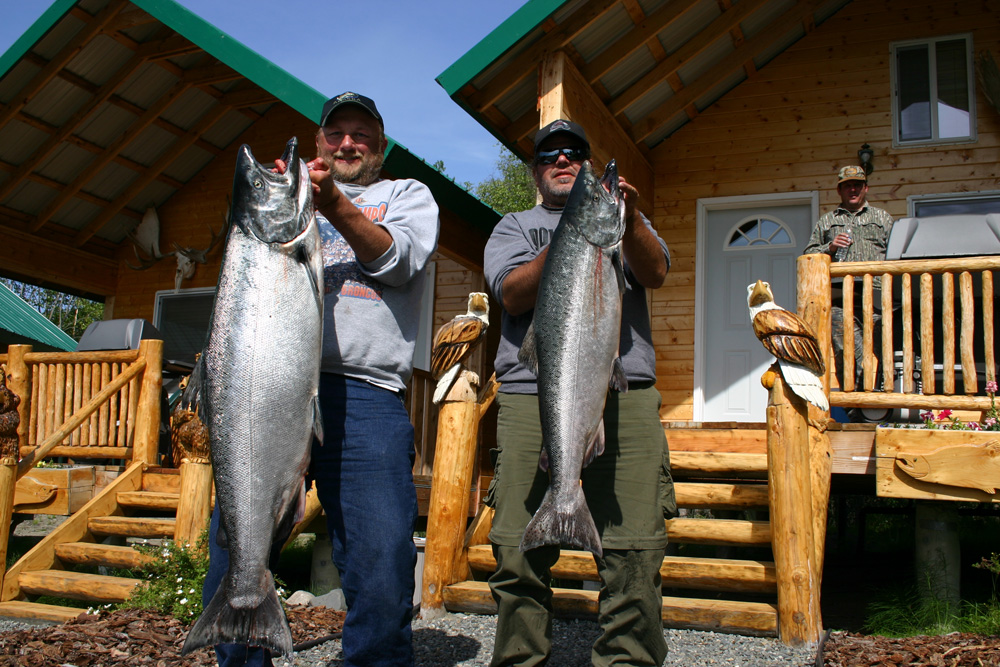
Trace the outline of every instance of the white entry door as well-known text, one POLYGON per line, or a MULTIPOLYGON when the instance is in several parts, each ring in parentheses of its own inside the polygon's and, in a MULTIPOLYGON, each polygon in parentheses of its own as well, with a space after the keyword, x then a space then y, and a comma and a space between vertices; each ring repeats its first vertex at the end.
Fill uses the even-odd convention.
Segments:
POLYGON ((751 330, 747 300, 747 286, 760 279, 770 283, 777 304, 792 311, 796 308, 796 260, 806 245, 816 218, 816 193, 735 200, 731 199, 700 201, 699 230, 698 312, 696 319, 696 370, 695 419, 704 422, 766 422, 767 395, 760 383, 761 376, 773 360, 751 330))

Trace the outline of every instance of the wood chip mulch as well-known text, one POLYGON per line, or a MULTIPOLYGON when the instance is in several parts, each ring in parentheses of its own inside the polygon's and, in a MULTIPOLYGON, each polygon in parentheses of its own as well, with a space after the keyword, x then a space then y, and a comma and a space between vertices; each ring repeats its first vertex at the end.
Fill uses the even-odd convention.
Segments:
MULTIPOLYGON (((145 610, 120 610, 95 616, 83 614, 76 619, 59 625, 0 633, 0 667, 44 667, 66 665, 78 667, 102 667, 144 665, 159 667, 215 667, 215 652, 208 648, 199 649, 182 658, 179 653, 189 627, 170 616, 145 610)), ((332 635, 339 636, 345 614, 326 607, 287 606, 286 611, 295 645, 302 648, 316 644, 332 635)))
POLYGON ((829 667, 1000 667, 1000 637, 956 632, 939 636, 918 636, 903 638, 894 638, 839 632, 833 632, 823 646, 823 666, 829 667))

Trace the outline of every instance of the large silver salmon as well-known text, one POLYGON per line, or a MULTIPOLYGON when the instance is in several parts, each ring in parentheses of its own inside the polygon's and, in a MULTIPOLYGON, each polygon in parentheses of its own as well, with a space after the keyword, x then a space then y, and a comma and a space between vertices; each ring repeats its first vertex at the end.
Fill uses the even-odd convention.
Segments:
POLYGON ((600 181, 588 161, 581 166, 550 244, 542 273, 532 322, 518 357, 523 364, 536 370, 543 445, 550 477, 550 484, 521 541, 522 552, 545 544, 585 549, 602 556, 601 541, 580 484, 581 469, 604 450, 603 412, 609 385, 624 391, 628 385, 618 356, 623 294, 625 285, 621 244, 625 226, 624 201, 619 190, 616 164, 611 160, 600 181))
POLYGON ((313 436, 322 437, 318 401, 323 305, 321 242, 313 208, 311 183, 293 137, 281 158, 289 165, 285 174, 275 174, 258 163, 245 144, 239 150, 233 187, 232 216, 207 344, 202 357, 201 409, 209 434, 220 519, 219 542, 229 548, 229 569, 218 590, 188 634, 181 653, 223 642, 261 646, 288 656, 292 651, 292 637, 267 564, 273 541, 287 538, 303 486, 313 436))

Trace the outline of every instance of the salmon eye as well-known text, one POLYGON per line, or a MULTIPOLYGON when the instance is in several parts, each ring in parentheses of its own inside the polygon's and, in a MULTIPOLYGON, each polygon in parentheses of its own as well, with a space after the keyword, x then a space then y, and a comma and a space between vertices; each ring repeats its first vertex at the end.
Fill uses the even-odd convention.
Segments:
POLYGON ((263 184, 262 180, 256 178, 253 182, 253 186, 257 189, 258 189, 262 188, 263 184))

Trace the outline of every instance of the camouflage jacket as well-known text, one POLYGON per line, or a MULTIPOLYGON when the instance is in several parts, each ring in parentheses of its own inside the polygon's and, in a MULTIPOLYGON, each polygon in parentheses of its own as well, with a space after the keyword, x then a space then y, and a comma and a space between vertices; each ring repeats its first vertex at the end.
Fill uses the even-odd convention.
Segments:
POLYGON ((885 258, 888 237, 894 221, 892 217, 884 210, 870 205, 866 203, 858 212, 852 213, 839 206, 821 217, 814 227, 808 244, 804 250, 804 254, 823 253, 833 256, 836 248, 831 248, 830 243, 838 234, 848 229, 854 242, 848 247, 845 261, 853 262, 864 261, 878 261, 885 258))

